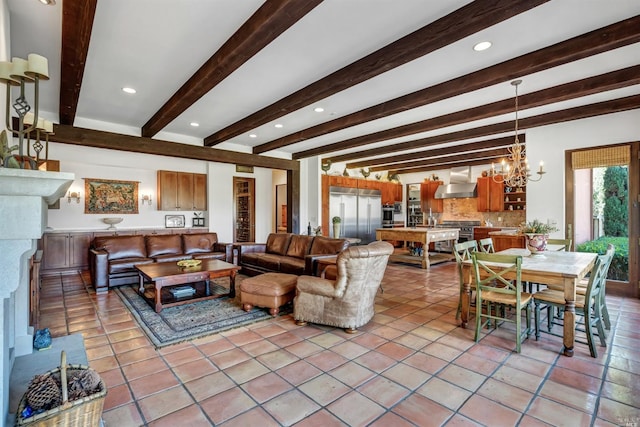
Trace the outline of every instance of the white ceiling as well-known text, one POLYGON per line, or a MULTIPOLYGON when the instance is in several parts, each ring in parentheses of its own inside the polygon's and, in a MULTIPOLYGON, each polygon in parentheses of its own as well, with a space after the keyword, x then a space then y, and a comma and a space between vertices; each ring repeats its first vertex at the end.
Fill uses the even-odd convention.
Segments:
MULTIPOLYGON (((264 3, 259 0, 98 0, 77 111, 75 125, 101 121, 140 129, 193 74, 264 3), (120 90, 124 86, 134 87, 138 93, 129 96, 120 90)), ((467 4, 469 0, 325 0, 170 123, 155 138, 161 138, 168 133, 202 139, 467 4), (196 128, 189 125, 193 121, 201 124, 196 128)), ((553 0, 431 53, 235 137, 215 147, 245 150, 272 140, 536 50, 640 14, 640 0, 553 0), (490 40, 494 45, 485 52, 474 52, 473 45, 482 40, 490 40), (312 111, 317 105, 325 108, 323 114, 312 111)), ((49 58, 51 79, 41 85, 41 107, 44 116, 57 121, 59 108, 62 11, 64 0, 57 0, 56 6, 44 6, 37 0, 9 0, 12 55, 24 57, 33 51, 49 58)), ((280 153, 290 154, 397 126, 513 97, 514 88, 506 82, 280 148, 280 153)), ((521 94, 640 64, 640 43, 631 45, 534 74, 522 70, 521 94)), ((520 118, 640 93, 640 84, 595 95, 521 111, 520 118)), ((510 114, 395 139, 331 154, 353 151, 514 119, 510 114)))

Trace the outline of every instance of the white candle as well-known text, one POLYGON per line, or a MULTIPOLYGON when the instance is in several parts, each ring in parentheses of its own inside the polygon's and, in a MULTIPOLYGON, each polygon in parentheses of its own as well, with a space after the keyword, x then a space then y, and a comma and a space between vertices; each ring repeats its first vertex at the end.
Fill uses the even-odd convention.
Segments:
POLYGON ((40 79, 47 80, 49 79, 48 68, 48 59, 40 55, 34 54, 28 54, 28 65, 25 74, 31 77, 35 77, 35 75, 39 75, 40 79))
POLYGON ((543 172, 543 168, 544 164, 542 160, 540 163, 539 170, 539 172, 543 172))
POLYGON ((31 77, 25 74, 25 72, 28 68, 28 64, 27 60, 17 57, 12 58, 13 69, 11 73, 11 77, 17 80, 23 79, 29 82, 34 81, 31 77))

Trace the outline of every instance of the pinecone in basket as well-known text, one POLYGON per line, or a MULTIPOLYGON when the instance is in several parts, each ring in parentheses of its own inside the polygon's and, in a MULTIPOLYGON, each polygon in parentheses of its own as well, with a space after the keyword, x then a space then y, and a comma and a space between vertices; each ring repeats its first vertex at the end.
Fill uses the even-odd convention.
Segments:
POLYGON ((48 410, 61 405, 61 393, 59 383, 49 374, 35 375, 28 387, 26 394, 26 400, 28 405, 34 410, 48 410))
POLYGON ((77 370, 68 372, 68 390, 69 400, 77 400, 95 393, 99 391, 100 377, 94 370, 77 370))

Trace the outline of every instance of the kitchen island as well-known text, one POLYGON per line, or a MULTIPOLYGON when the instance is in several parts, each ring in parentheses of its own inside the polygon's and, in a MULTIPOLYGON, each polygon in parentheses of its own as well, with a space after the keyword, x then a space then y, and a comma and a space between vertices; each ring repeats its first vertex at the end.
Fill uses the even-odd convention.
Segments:
POLYGON ((428 269, 431 264, 448 261, 454 258, 453 254, 428 253, 429 243, 444 241, 451 241, 455 243, 459 237, 459 229, 453 228, 436 228, 432 227, 410 228, 386 228, 376 229, 376 240, 415 242, 421 243, 423 250, 422 256, 414 256, 409 254, 408 251, 401 251, 390 256, 390 261, 420 264, 423 269, 428 269))

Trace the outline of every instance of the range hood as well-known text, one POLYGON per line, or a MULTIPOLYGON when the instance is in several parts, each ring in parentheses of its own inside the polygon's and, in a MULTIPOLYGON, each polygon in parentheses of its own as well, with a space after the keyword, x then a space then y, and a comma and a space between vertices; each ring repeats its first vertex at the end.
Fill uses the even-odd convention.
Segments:
POLYGON ((450 175, 450 184, 444 185, 440 185, 437 189, 434 195, 435 199, 466 198, 473 198, 477 197, 477 192, 476 183, 471 181, 471 167, 464 167, 462 168, 452 168, 450 175))

